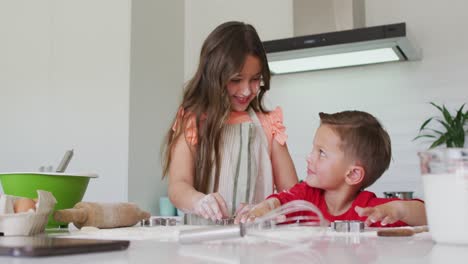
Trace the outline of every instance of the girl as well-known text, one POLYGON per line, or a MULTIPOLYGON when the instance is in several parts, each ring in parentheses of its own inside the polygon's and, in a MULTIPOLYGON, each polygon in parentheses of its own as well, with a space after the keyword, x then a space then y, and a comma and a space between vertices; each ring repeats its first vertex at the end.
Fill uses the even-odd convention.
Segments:
POLYGON ((194 76, 185 87, 183 99, 173 125, 167 135, 164 151, 163 176, 169 175, 168 193, 171 201, 175 206, 187 213, 191 213, 215 220, 231 216, 246 203, 258 203, 273 192, 275 186, 278 191, 290 188, 298 181, 296 172, 285 142, 287 137, 282 122, 282 113, 280 108, 270 112, 266 111, 262 99, 270 84, 270 73, 264 49, 256 30, 250 25, 239 22, 227 22, 217 27, 207 38, 202 47, 198 68, 194 76))

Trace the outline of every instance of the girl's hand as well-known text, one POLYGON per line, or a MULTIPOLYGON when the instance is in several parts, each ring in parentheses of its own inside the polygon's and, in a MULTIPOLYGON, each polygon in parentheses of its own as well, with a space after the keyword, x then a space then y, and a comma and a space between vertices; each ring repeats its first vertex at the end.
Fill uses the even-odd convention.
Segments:
POLYGON ((355 211, 357 212, 359 216, 367 216, 365 223, 366 226, 369 226, 375 223, 380 221, 381 226, 384 226, 388 224, 392 224, 403 219, 403 213, 399 210, 398 201, 389 202, 384 204, 373 207, 367 207, 363 208, 358 206, 355 207, 355 211))
POLYGON ((228 217, 229 215, 226 203, 222 196, 218 193, 211 193, 201 197, 200 199, 196 201, 193 207, 193 213, 203 216, 206 219, 210 218, 213 221, 228 217))

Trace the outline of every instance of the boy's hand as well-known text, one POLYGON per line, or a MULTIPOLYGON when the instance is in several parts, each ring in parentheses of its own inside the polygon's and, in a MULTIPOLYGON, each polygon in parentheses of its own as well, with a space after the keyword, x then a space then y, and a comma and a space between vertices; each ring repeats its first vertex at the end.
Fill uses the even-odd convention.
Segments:
POLYGON ((265 205, 265 201, 256 205, 252 205, 250 204, 245 206, 241 209, 238 212, 234 221, 235 224, 241 223, 252 222, 254 221, 256 217, 262 216, 270 211, 269 207, 265 205))
POLYGON ((248 214, 255 206, 255 204, 241 203, 237 209, 235 213, 235 217, 234 222, 236 224, 240 223, 242 217, 248 214))
POLYGON ((272 210, 278 207, 280 204, 278 200, 274 198, 270 199, 268 199, 256 205, 247 205, 239 209, 238 208, 238 212, 234 221, 235 224, 241 223, 252 222, 258 217, 262 216, 266 214, 272 210))
POLYGON ((403 214, 400 209, 398 205, 398 201, 394 201, 390 202, 384 204, 373 207, 367 207, 363 208, 358 206, 355 207, 355 211, 357 212, 359 216, 367 216, 365 223, 366 226, 369 226, 375 223, 380 221, 382 226, 384 226, 388 224, 392 224, 403 219, 403 214))

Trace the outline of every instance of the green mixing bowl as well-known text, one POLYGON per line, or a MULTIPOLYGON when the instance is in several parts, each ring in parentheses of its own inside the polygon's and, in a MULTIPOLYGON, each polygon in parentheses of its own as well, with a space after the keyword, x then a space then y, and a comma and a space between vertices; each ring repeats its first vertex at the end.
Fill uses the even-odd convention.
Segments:
MULTIPOLYGON (((51 192, 57 200, 54 210, 58 210, 71 208, 77 203, 81 201, 88 185, 90 178, 97 178, 96 174, 61 173, 48 172, 17 172, 13 173, 0 173, 0 182, 5 194, 10 195, 32 198, 37 198, 37 190, 43 190, 51 192)), ((62 227, 67 226, 67 223, 61 223, 53 220, 53 214, 50 214, 47 227, 50 228, 62 227)))

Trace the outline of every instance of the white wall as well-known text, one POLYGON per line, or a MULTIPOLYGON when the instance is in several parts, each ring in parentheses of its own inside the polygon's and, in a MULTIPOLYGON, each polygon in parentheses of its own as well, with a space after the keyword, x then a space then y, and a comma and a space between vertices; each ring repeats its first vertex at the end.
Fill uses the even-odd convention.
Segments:
POLYGON ((253 1, 241 0, 237 1, 221 0, 196 0, 198 1, 185 0, 185 80, 189 80, 195 72, 198 62, 202 44, 205 39, 212 30, 221 23, 233 20, 240 21, 252 24, 256 29, 262 40, 267 40, 279 38, 291 37, 293 33, 292 0, 259 0, 253 1))
POLYGON ((184 0, 165 1, 139 0, 132 3, 132 13, 131 77, 130 86, 130 128, 128 186, 129 190, 129 200, 138 204, 143 208, 157 214, 159 210, 159 197, 167 194, 167 181, 161 179, 162 174, 160 148, 165 134, 171 125, 173 115, 177 110, 178 100, 182 93, 184 69, 184 0))
POLYGON ((168 1, 130 0, 53 0, 27 1, 1 0, 0 5, 0 32, 2 36, 0 43, 0 116, 2 126, 0 130, 0 171, 37 171, 40 166, 57 166, 66 150, 73 148, 75 153, 67 171, 91 171, 99 173, 99 178, 91 180, 83 200, 114 202, 130 200, 156 215, 158 211, 158 198, 167 193, 166 183, 161 180, 160 147, 177 107, 183 86, 184 64, 184 0, 168 1))
MULTIPOLYGON (((417 153, 428 145, 412 142, 422 121, 438 112, 427 102, 432 101, 446 104, 452 109, 468 101, 468 90, 465 85, 468 81, 468 35, 464 34, 468 21, 466 14, 468 2, 460 0, 455 0, 448 3, 432 0, 395 1, 373 0, 366 2, 367 26, 404 21, 423 50, 424 60, 413 62, 395 63, 275 76, 272 81, 272 88, 267 97, 270 106, 281 105, 284 111, 286 125, 289 136, 288 144, 300 177, 305 178, 305 157, 310 150, 315 130, 319 124, 318 112, 333 112, 351 109, 368 111, 380 119, 389 132, 392 139, 393 161, 389 170, 371 189, 379 195, 384 191, 415 190, 417 196, 422 196, 417 153)), ((235 18, 251 22, 258 30, 263 40, 290 37, 292 33, 290 1, 240 1, 230 4, 226 1, 186 1, 186 55, 185 80, 193 73, 202 41, 213 28, 222 21, 235 18), (264 4, 273 5, 271 12, 262 12, 264 4)))
POLYGON ((67 171, 75 172, 84 171, 93 171, 99 173, 99 178, 91 180, 85 196, 86 200, 105 201, 127 200, 128 134, 129 104, 130 12, 130 0, 103 0, 99 1, 87 0, 76 1, 70 0, 1 0, 0 5, 0 74, 0 171, 35 171, 41 166, 57 166, 66 150, 73 148, 75 153, 67 171))
POLYGON ((270 97, 271 101, 284 107, 286 123, 290 138, 288 142, 300 176, 305 176, 305 155, 309 152, 315 130, 318 125, 318 112, 332 112, 350 109, 357 109, 367 111, 375 115, 387 129, 392 139, 393 159, 389 170, 371 189, 381 196, 383 191, 414 190, 417 196, 422 196, 422 190, 417 153, 428 145, 411 141, 417 134, 417 130, 424 120, 433 115, 437 115, 436 109, 429 105, 430 101, 447 104, 451 110, 468 101, 468 90, 466 86, 468 82, 468 35, 464 34, 468 21, 465 11, 468 7, 467 1, 457 0, 448 2, 416 0, 411 1, 397 0, 393 1, 373 0, 366 2, 367 25, 371 26, 389 23, 406 22, 415 39, 423 50, 423 60, 414 62, 395 63, 276 76, 272 83, 273 88, 270 97))

